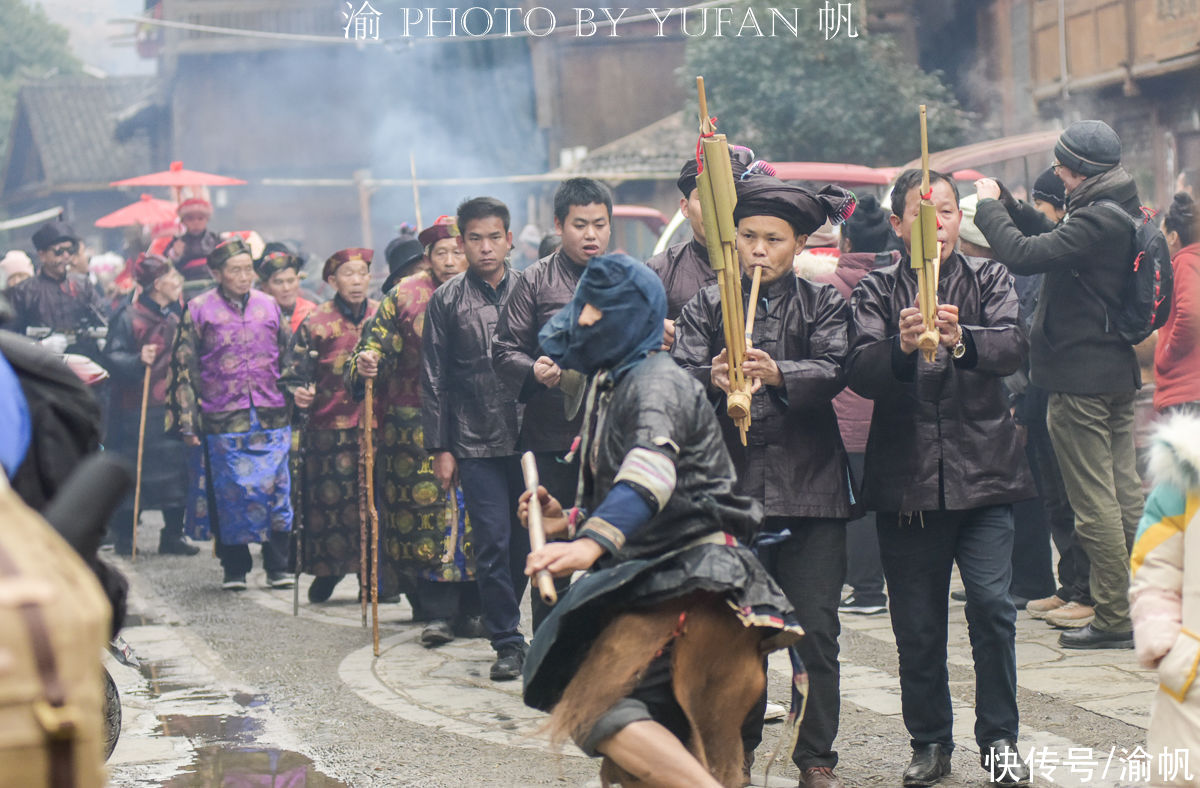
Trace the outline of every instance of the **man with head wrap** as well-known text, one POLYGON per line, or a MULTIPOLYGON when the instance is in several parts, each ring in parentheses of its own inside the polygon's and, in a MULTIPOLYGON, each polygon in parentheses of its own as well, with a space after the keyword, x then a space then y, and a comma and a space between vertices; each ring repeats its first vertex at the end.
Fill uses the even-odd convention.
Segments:
MULTIPOLYGON (((940 339, 932 363, 916 350, 924 323, 916 304, 918 284, 909 256, 860 280, 853 294, 852 346, 846 365, 847 384, 875 403, 867 445, 862 496, 865 506, 877 512, 877 527, 899 659, 903 719, 912 739, 913 757, 903 776, 904 786, 929 786, 949 773, 954 738, 947 660, 948 593, 952 567, 957 562, 967 595, 966 611, 976 673, 975 734, 983 765, 997 785, 1028 784, 1029 771, 1017 751, 1018 714, 1016 698, 1015 609, 1009 594, 1014 527, 1011 504, 1034 496, 1033 486, 1001 380, 1016 371, 1028 347, 1010 275, 999 262, 965 258, 956 249, 961 213, 953 180, 931 171, 930 199, 937 215, 941 257, 936 325, 940 339)), ((891 194, 892 226, 909 248, 921 201, 921 170, 902 172, 891 194)))
MULTIPOLYGON (((633 775, 651 785, 741 785, 742 755, 737 728, 764 686, 761 653, 788 645, 799 633, 789 602, 747 548, 762 511, 756 502, 734 493, 735 471, 702 388, 658 350, 666 303, 661 283, 648 268, 622 254, 595 257, 581 277, 573 299, 539 332, 541 346, 559 367, 589 376, 580 451, 590 459, 583 472, 584 498, 570 514, 542 488, 539 492, 548 535, 567 537, 530 554, 525 573, 531 576, 544 569, 563 577, 576 570, 593 570, 569 589, 536 633, 525 668, 524 702, 550 712, 553 738, 572 737, 587 754, 605 756, 601 778, 626 783, 633 775)), ((526 519, 530 496, 524 495, 520 513, 526 519)))
MULTIPOLYGON (((376 447, 376 499, 380 528, 379 581, 381 598, 395 598, 402 592, 410 598, 417 621, 430 618, 421 597, 424 591, 434 608, 447 595, 454 604, 459 598, 450 587, 466 586, 464 573, 440 579, 431 576, 431 569, 440 563, 448 506, 457 514, 457 493, 452 501, 437 483, 430 456, 424 449, 421 428, 421 346, 426 310, 434 292, 465 267, 465 260, 458 248, 459 229, 453 217, 441 216, 418 235, 430 267, 403 278, 385 295, 374 317, 366 322, 352 356, 345 366, 344 381, 360 400, 368 378, 375 379, 375 406, 380 435, 376 447), (447 588, 430 587, 444 584, 447 588)), ((453 632, 431 624, 425 642, 429 645, 446 642, 453 632)), ((473 605, 464 604, 464 610, 474 613, 473 605)), ((466 620, 456 609, 452 617, 466 620)), ((472 602, 464 592, 462 599, 472 602)))
POLYGON ((316 576, 308 591, 309 602, 326 602, 344 575, 360 571, 360 495, 358 465, 360 408, 343 385, 344 368, 357 343, 364 323, 374 315, 379 303, 367 298, 373 254, 371 249, 347 248, 332 254, 323 265, 322 278, 335 289, 334 297, 313 309, 295 331, 281 385, 297 409, 309 415, 292 450, 298 456, 303 448, 304 463, 293 463, 293 482, 301 490, 296 503, 303 515, 302 571, 316 576), (304 475, 297 483, 297 473, 304 475))
POLYGON ((305 318, 315 307, 315 303, 300 296, 301 271, 303 267, 303 259, 290 251, 284 243, 273 242, 265 245, 262 256, 255 262, 254 268, 259 280, 259 288, 275 299, 288 323, 290 330, 294 333, 305 318))
POLYGON ((268 585, 279 588, 291 587, 292 578, 287 572, 287 550, 292 521, 288 460, 291 437, 287 403, 277 384, 291 333, 274 299, 252 288, 255 278, 251 249, 239 238, 219 244, 206 259, 218 286, 193 298, 186 306, 172 357, 168 386, 167 427, 198 451, 193 455, 193 535, 203 533, 206 518, 216 522, 212 530, 224 571, 223 589, 235 591, 246 589, 246 575, 253 566, 248 544, 261 543, 268 585))
MULTIPOLYGON (((112 376, 113 388, 105 445, 134 462, 137 457, 137 439, 145 369, 150 371, 142 483, 142 508, 162 510, 164 524, 157 551, 162 554, 194 555, 200 551, 183 536, 184 516, 188 490, 186 452, 180 437, 165 433, 166 390, 172 350, 179 327, 183 278, 166 259, 148 254, 134 264, 134 276, 141 289, 139 297, 112 317, 104 353, 104 364, 112 376)), ((118 554, 129 555, 132 548, 133 495, 132 491, 111 519, 118 554)))
MULTIPOLYGON (((762 287, 744 370, 753 383, 750 427, 744 447, 723 403, 729 388, 729 369, 719 291, 715 285, 706 288, 685 306, 676 324, 675 360, 705 386, 709 398, 716 402, 726 444, 738 471, 738 492, 759 501, 766 511, 763 532, 757 539, 758 553, 791 602, 807 635, 796 648, 810 674, 812 690, 793 759, 801 770, 803 786, 842 786, 832 771, 838 760, 832 748, 839 720, 838 609, 845 568, 845 523, 855 513, 847 461, 831 400, 844 388, 842 365, 847 349, 848 306, 836 289, 797 278, 791 263, 811 233, 827 221, 842 222, 854 209, 854 195, 839 187, 829 185, 816 194, 767 175, 751 174, 737 181, 737 250, 742 270, 747 313, 752 271, 762 267, 762 287)), ((748 752, 761 741, 762 703, 742 733, 748 752)))
MULTIPOLYGON (((676 183, 682 195, 679 210, 688 221, 693 237, 690 241, 670 247, 645 262, 661 279, 667 294, 667 321, 665 325, 664 344, 669 348, 675 332, 674 323, 686 303, 703 288, 716 282, 716 273, 709 264, 697 182, 698 168, 696 157, 692 155, 683 165, 676 183)), ((752 162, 753 154, 748 148, 732 146, 730 150, 733 174, 736 179, 743 174, 752 162)))

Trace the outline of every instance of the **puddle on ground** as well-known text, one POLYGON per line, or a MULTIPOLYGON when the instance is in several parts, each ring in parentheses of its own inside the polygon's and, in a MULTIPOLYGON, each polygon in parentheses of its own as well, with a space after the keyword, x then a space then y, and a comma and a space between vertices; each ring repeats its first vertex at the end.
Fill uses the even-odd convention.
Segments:
MULTIPOLYGON (((161 784, 162 788, 348 788, 348 784, 320 773, 311 759, 297 752, 255 745, 255 736, 262 730, 262 719, 248 714, 173 714, 157 714, 163 736, 187 738, 194 747, 194 760, 161 784)), ((243 692, 228 695, 187 681, 174 666, 175 660, 167 659, 154 662, 141 661, 138 669, 149 685, 149 694, 153 696, 176 695, 172 705, 226 701, 251 711, 270 702, 266 695, 243 692)), ((142 614, 127 618, 127 625, 155 625, 154 621, 142 614)))
POLYGON ((348 784, 321 774, 307 757, 291 751, 267 749, 239 749, 231 747, 210 746, 196 749, 196 762, 188 767, 186 772, 175 776, 163 784, 163 788, 345 788, 348 784))

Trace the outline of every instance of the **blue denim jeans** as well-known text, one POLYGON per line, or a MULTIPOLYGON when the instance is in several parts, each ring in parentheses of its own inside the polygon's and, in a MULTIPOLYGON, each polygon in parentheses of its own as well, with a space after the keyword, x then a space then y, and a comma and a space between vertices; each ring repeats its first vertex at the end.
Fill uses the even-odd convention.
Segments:
POLYGON ((966 613, 976 676, 975 739, 982 746, 1001 738, 1017 739, 1018 713, 1016 700, 1015 609, 1009 595, 1014 524, 1010 504, 960 511, 929 511, 901 516, 894 512, 878 512, 877 523, 881 555, 889 592, 891 618, 898 649, 903 719, 915 746, 937 743, 953 748, 953 723, 947 664, 948 596, 952 565, 957 562, 967 597, 966 613))

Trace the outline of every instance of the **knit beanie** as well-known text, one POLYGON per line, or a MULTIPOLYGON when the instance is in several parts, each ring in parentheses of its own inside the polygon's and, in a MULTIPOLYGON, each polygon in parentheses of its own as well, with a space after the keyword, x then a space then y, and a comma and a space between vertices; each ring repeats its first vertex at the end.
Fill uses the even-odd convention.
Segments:
POLYGON ((1038 176, 1033 186, 1032 197, 1052 205, 1057 209, 1062 210, 1065 205, 1065 197, 1064 186, 1061 180, 1054 172, 1052 168, 1048 168, 1038 176))
POLYGON ((1054 148, 1055 155, 1059 163, 1087 178, 1104 173, 1120 163, 1121 155, 1121 142, 1115 131, 1103 121, 1095 120, 1086 120, 1073 123, 1060 136, 1054 148))

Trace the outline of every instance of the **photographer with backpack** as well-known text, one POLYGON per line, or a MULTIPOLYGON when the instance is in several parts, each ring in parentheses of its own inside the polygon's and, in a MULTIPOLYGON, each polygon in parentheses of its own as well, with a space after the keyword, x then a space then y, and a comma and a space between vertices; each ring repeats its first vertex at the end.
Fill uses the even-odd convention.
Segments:
POLYGON ((1145 225, 1135 182, 1120 164, 1121 144, 1118 134, 1100 120, 1071 123, 1056 142, 1054 171, 1065 185, 1067 216, 1057 225, 1029 205, 1019 204, 993 180, 986 178, 976 183, 979 200, 975 222, 1000 260, 1015 274, 1046 274, 1032 328, 1030 357, 1032 382, 1050 392, 1047 422, 1076 522, 1076 533, 1091 562, 1090 581, 1095 616, 1088 625, 1062 632, 1058 644, 1067 649, 1133 648, 1128 599, 1130 548, 1144 506, 1141 485, 1135 466, 1134 399, 1142 379, 1133 346, 1152 331, 1160 309, 1160 284, 1169 287, 1170 267, 1161 233, 1145 225))

